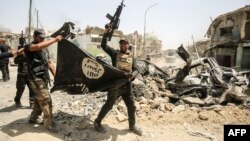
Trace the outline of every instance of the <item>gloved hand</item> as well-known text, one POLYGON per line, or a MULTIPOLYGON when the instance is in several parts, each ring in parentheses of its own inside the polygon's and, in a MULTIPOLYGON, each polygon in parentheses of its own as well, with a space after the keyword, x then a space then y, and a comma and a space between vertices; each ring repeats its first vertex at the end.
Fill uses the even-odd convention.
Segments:
POLYGON ((111 28, 111 23, 110 25, 109 23, 105 25, 105 33, 108 33, 109 32, 111 28))
POLYGON ((61 35, 57 35, 55 38, 57 42, 61 41, 63 38, 63 36, 61 35))
POLYGON ((109 23, 108 22, 105 26, 105 29, 110 29, 112 25, 109 23))

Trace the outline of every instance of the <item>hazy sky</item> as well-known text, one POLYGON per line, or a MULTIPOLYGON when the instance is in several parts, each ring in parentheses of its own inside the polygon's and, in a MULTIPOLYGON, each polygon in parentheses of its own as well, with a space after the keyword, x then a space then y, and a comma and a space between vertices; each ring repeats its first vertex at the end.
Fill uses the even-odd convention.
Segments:
MULTIPOLYGON (((163 43, 163 48, 165 49, 178 47, 182 43, 185 45, 193 43, 191 36, 193 35, 195 40, 203 39, 211 22, 210 17, 215 18, 220 15, 240 8, 250 4, 250 0, 124 0, 125 6, 121 15, 121 21, 119 29, 123 31, 126 34, 134 32, 136 29, 141 34, 143 34, 144 28, 144 17, 146 9, 151 5, 158 3, 157 5, 149 9, 146 15, 147 22, 146 25, 146 32, 154 32, 163 43)), ((105 24, 109 22, 105 17, 107 13, 113 15, 117 7, 121 0, 33 0, 33 6, 39 10, 39 15, 42 26, 47 30, 56 29, 62 26, 65 21, 71 21, 75 23, 77 27, 84 29, 87 25, 103 27, 105 24)), ((0 0, 0 29, 4 27, 9 29, 15 33, 21 33, 28 24, 28 14, 29 0, 0 0)))

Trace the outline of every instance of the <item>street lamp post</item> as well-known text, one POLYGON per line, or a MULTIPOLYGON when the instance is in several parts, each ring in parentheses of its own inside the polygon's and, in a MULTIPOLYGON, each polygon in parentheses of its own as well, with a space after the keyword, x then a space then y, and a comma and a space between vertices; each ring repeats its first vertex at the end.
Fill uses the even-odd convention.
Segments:
POLYGON ((154 6, 158 4, 159 3, 154 3, 156 4, 151 5, 146 9, 144 17, 144 33, 143 38, 144 36, 143 45, 143 55, 145 52, 146 38, 145 36, 146 26, 146 15, 148 10, 154 6))

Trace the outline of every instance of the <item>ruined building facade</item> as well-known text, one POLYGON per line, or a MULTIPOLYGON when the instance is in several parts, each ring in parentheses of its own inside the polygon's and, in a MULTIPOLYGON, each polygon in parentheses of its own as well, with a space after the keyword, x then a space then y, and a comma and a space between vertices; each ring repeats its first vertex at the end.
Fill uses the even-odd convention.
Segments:
POLYGON ((223 15, 218 16, 211 24, 207 32, 207 35, 210 39, 208 49, 204 52, 203 56, 215 57, 215 58, 221 66, 229 67, 233 67, 245 69, 250 69, 250 60, 249 62, 250 54, 250 5, 249 5, 232 12, 227 13, 223 15))
MULTIPOLYGON (((143 46, 143 36, 136 31, 132 33, 128 34, 124 34, 123 32, 119 30, 115 30, 113 34, 112 38, 110 42, 108 42, 108 45, 115 49, 119 49, 119 40, 123 38, 126 38, 129 42, 133 50, 133 53, 134 57, 141 57, 146 55, 150 55, 161 54, 162 42, 154 33, 148 33, 147 32, 145 40, 146 38, 145 46, 143 46)), ((103 28, 97 27, 87 26, 83 31, 83 33, 76 35, 75 40, 71 42, 76 44, 82 49, 84 49, 90 52, 95 56, 101 53, 105 54, 100 47, 101 41, 103 36, 104 30, 103 28)))

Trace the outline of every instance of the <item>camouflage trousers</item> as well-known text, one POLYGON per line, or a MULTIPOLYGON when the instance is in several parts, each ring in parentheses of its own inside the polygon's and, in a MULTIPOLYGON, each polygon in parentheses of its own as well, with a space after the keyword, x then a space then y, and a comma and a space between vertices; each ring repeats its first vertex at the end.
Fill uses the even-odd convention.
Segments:
POLYGON ((52 102, 48 89, 47 84, 44 80, 40 79, 36 79, 34 80, 29 80, 30 86, 32 90, 34 93, 34 99, 35 97, 34 104, 33 111, 32 111, 30 116, 30 120, 35 121, 39 118, 37 117, 43 113, 43 117, 44 125, 46 128, 50 128, 52 125, 52 102))
POLYGON ((98 115, 98 116, 95 121, 96 122, 100 124, 102 120, 106 115, 112 108, 118 98, 121 96, 127 108, 128 118, 129 123, 129 127, 133 127, 135 124, 135 114, 136 108, 132 93, 132 88, 131 83, 126 83, 126 84, 118 88, 114 89, 108 91, 107 100, 103 106, 101 110, 98 115))

